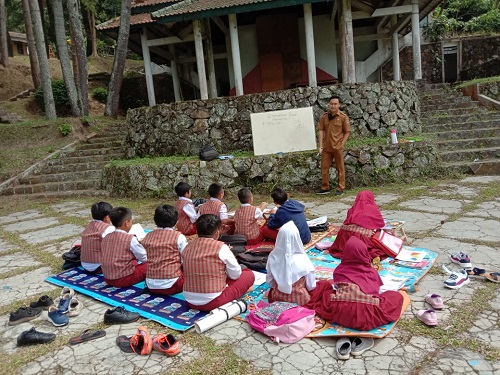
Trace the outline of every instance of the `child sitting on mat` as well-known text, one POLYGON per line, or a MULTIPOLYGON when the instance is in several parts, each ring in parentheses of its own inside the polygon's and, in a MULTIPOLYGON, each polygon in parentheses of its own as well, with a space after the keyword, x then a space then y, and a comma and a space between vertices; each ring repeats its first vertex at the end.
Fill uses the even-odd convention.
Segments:
POLYGON ((154 220, 157 228, 146 235, 142 242, 143 246, 146 250, 148 258, 148 265, 146 275, 146 285, 152 293, 170 295, 182 292, 184 279, 181 263, 181 254, 187 244, 186 236, 173 229, 177 222, 178 217, 178 213, 174 207, 170 205, 161 205, 156 208, 154 216, 154 220))
POLYGON ((102 201, 95 203, 91 206, 91 213, 93 220, 90 222, 82 233, 81 246, 81 253, 80 257, 82 266, 88 273, 96 274, 102 272, 101 267, 102 250, 101 247, 103 238, 108 234, 114 231, 115 227, 111 225, 109 214, 113 208, 111 204, 102 201))
POLYGON ((190 199, 192 194, 191 187, 188 183, 184 182, 179 182, 175 187, 175 191, 179 198, 174 205, 178 213, 178 217, 177 228, 181 233, 187 236, 196 234, 196 228, 195 223, 199 216, 197 210, 190 199))
POLYGON ((252 287, 255 278, 253 272, 248 269, 242 270, 235 257, 227 245, 219 240, 221 221, 217 216, 210 214, 200 216, 196 224, 198 237, 188 243, 182 254, 185 279, 183 293, 188 305, 192 308, 203 311, 210 311, 227 303, 240 298, 252 287))
POLYGON ((295 303, 302 306, 308 303, 310 298, 309 291, 313 290, 316 286, 315 273, 315 269, 311 261, 305 252, 298 230, 293 222, 289 221, 279 229, 275 247, 269 255, 266 268, 267 272, 266 281, 271 288, 268 295, 269 302, 279 301, 295 303))
POLYGON ((116 207, 110 212, 109 216, 116 229, 113 233, 108 234, 102 241, 102 269, 104 277, 104 281, 108 284, 115 287, 127 287, 144 280, 146 275, 147 265, 147 257, 145 249, 138 241, 136 236, 128 233, 132 226, 132 212, 129 208, 123 207, 116 207), (139 260, 142 264, 137 264, 139 260))
POLYGON ((279 228, 288 222, 293 221, 299 231, 303 245, 311 241, 311 234, 304 212, 305 206, 297 201, 288 198, 288 194, 281 188, 276 188, 271 193, 274 203, 278 208, 276 212, 270 215, 268 220, 261 233, 267 238, 274 240, 277 238, 279 228))
POLYGON ((235 227, 235 223, 233 219, 229 219, 228 214, 228 210, 226 204, 222 202, 224 195, 224 190, 221 184, 217 183, 213 183, 209 186, 208 191, 210 199, 204 203, 200 206, 199 211, 200 215, 209 214, 216 215, 220 219, 222 224, 221 229, 221 234, 227 234, 231 235, 234 234, 235 227))
POLYGON ((252 206, 253 200, 253 194, 249 188, 245 187, 238 191, 238 198, 241 204, 234 214, 235 230, 235 234, 245 235, 248 245, 254 245, 263 241, 264 237, 260 231, 261 229, 257 221, 259 219, 264 219, 262 210, 263 210, 268 206, 267 202, 263 202, 259 207, 252 206))

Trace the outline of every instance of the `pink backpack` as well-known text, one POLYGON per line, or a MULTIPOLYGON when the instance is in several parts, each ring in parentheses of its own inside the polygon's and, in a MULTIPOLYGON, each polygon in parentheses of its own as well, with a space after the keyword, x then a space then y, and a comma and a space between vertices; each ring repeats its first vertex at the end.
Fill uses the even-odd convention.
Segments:
POLYGON ((315 311, 305 308, 294 303, 282 302, 275 302, 268 304, 260 301, 257 309, 250 312, 246 318, 252 328, 270 337, 275 342, 294 343, 300 340, 311 332, 315 326, 315 311))

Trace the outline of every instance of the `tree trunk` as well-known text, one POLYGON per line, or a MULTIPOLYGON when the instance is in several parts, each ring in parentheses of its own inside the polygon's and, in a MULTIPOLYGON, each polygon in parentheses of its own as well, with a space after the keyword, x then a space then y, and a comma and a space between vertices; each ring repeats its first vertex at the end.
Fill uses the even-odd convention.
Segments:
POLYGON ((69 14, 69 18, 74 37, 74 43, 73 47, 77 56, 78 66, 78 72, 79 82, 78 87, 80 92, 81 102, 81 111, 82 115, 87 116, 88 114, 88 69, 85 43, 82 31, 83 28, 78 0, 67 0, 67 5, 69 14))
POLYGON ((73 67, 73 72, 75 85, 76 85, 78 101, 80 104, 80 110, 82 101, 81 98, 80 81, 78 63, 75 46, 75 38, 74 34, 73 29, 70 24, 71 48, 71 56, 73 67))
POLYGON ((29 0, 22 0, 27 38, 28 50, 30 62, 31 72, 34 88, 36 89, 41 85, 40 78, 40 72, 35 44, 30 8, 29 7, 29 0))
POLYGON ((89 24, 91 39, 92 48, 92 52, 91 56, 95 58, 99 57, 98 56, 97 45, 97 35, 95 25, 95 12, 89 10, 88 12, 89 24))
POLYGON ((80 104, 78 100, 77 90, 75 84, 72 72, 70 59, 67 46, 65 24, 63 6, 62 0, 50 0, 49 4, 51 5, 53 14, 55 34, 59 59, 67 93, 70 103, 73 115, 76 116, 80 116, 81 114, 80 104))
POLYGON ((7 24, 7 15, 5 3, 5 0, 0 0, 0 64, 7 68, 9 61, 8 49, 7 24))
POLYGON ((56 113, 52 88, 50 73, 45 45, 44 35, 40 11, 37 1, 30 1, 29 3, 32 19, 33 28, 40 69, 41 80, 43 92, 45 111, 45 115, 48 119, 52 119, 56 118, 56 113))
POLYGON ((113 68, 108 89, 108 95, 105 110, 105 115, 117 118, 119 106, 120 91, 122 84, 125 61, 127 53, 130 27, 131 7, 131 0, 123 0, 120 15, 120 24, 117 45, 114 58, 113 68))

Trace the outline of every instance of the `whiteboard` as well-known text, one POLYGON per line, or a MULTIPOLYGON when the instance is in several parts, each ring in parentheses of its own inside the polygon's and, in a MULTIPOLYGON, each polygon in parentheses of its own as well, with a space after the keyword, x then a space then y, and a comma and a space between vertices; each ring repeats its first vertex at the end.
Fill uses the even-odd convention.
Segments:
POLYGON ((316 149, 316 142, 314 120, 312 107, 301 108, 251 114, 251 121, 253 140, 254 155, 263 155, 283 152, 284 153, 316 149))

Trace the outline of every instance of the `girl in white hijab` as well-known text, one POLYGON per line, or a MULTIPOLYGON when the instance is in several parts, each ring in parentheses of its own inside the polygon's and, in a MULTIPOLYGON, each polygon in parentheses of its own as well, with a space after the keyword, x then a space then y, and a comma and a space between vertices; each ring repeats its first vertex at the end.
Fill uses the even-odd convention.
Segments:
POLYGON ((299 305, 306 305, 310 298, 309 291, 313 290, 316 286, 315 273, 315 268, 304 250, 303 244, 298 230, 293 221, 289 221, 279 229, 275 247, 269 256, 267 263, 267 272, 266 281, 271 288, 268 297, 269 302, 280 301, 296 303, 299 305))

